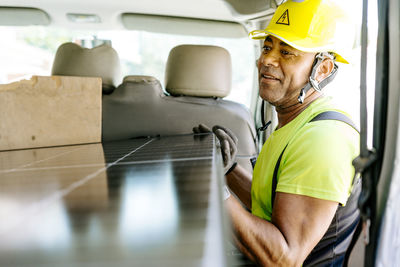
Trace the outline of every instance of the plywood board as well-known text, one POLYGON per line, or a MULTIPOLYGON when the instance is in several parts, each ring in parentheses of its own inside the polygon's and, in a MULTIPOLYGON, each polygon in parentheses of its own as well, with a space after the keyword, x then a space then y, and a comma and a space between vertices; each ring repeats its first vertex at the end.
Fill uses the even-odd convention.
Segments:
POLYGON ((40 147, 44 147, 101 142, 101 78, 54 76, 49 77, 41 76, 34 76, 29 80, 25 80, 8 84, 0 85, 0 150, 9 150, 40 147))

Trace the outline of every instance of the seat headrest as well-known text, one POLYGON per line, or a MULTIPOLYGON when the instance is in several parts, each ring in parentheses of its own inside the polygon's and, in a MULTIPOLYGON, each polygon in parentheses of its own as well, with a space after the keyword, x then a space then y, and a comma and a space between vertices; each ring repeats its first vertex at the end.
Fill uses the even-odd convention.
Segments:
POLYGON ((222 47, 205 45, 180 45, 171 50, 167 61, 165 77, 165 83, 166 91, 172 95, 180 95, 204 97, 225 97, 230 93, 231 87, 232 68, 230 55, 228 51, 222 47))
POLYGON ((129 102, 134 101, 139 101, 159 98, 165 95, 164 94, 162 87, 158 79, 154 77, 150 76, 136 75, 130 75, 123 78, 123 83, 119 85, 109 97, 113 99, 117 99, 122 100, 129 102))
POLYGON ((129 76, 125 76, 123 80, 123 83, 127 82, 136 83, 144 83, 148 84, 153 83, 159 83, 158 79, 152 76, 138 75, 127 75, 129 76))
POLYGON ((58 49, 56 53, 52 68, 52 75, 73 76, 78 76, 101 77, 103 85, 103 92, 107 93, 106 91, 110 90, 112 91, 117 85, 121 83, 122 76, 120 62, 117 52, 110 46, 105 44, 92 48, 93 49, 84 48, 74 43, 69 42, 61 45, 58 49))

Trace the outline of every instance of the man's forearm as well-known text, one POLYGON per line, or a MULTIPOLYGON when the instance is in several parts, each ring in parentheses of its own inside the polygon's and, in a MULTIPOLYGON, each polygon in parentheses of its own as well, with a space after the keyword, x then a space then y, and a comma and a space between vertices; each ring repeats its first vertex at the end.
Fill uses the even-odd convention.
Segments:
POLYGON ((271 223, 261 219, 244 210, 238 201, 235 198, 231 197, 225 202, 232 221, 232 226, 235 233, 235 240, 239 248, 246 255, 252 260, 263 266, 293 266, 293 262, 290 261, 289 250, 288 244, 279 229, 271 223), (264 242, 267 240, 272 241, 273 242, 264 242))
POLYGON ((227 183, 229 187, 248 209, 251 210, 251 185, 252 177, 250 173, 238 164, 233 171, 226 175, 226 177, 227 183))
POLYGON ((300 266, 308 255, 321 239, 327 230, 335 214, 338 204, 336 201, 324 200, 301 195, 277 192, 275 199, 274 210, 272 216, 272 222, 265 220, 254 215, 244 209, 237 199, 231 196, 225 202, 228 213, 231 219, 233 229, 241 247, 246 248, 245 253, 251 255, 261 266, 300 266))
POLYGON ((255 260, 254 256, 243 243, 239 240, 235 234, 233 236, 233 240, 238 249, 249 259, 254 262, 256 262, 256 258, 255 260))

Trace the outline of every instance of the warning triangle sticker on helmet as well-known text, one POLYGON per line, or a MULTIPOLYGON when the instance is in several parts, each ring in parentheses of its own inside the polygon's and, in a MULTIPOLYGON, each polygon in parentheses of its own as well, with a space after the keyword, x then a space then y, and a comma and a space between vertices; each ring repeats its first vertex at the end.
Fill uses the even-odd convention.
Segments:
POLYGON ((276 22, 276 24, 290 25, 289 20, 289 13, 287 8, 286 10, 279 18, 276 22))

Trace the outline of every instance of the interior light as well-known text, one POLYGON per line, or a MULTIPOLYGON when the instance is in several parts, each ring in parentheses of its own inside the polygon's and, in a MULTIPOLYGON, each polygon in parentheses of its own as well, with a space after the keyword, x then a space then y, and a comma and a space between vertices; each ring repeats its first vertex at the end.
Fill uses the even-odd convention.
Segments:
POLYGON ((71 21, 75 23, 100 23, 101 21, 100 17, 98 15, 94 14, 87 14, 71 13, 67 13, 67 18, 71 21))

